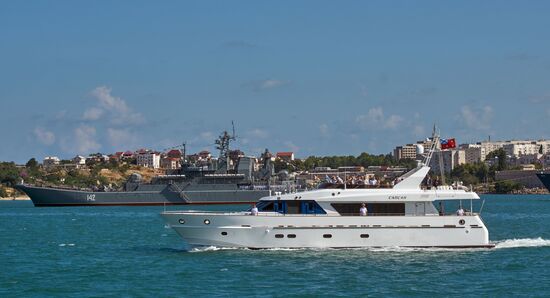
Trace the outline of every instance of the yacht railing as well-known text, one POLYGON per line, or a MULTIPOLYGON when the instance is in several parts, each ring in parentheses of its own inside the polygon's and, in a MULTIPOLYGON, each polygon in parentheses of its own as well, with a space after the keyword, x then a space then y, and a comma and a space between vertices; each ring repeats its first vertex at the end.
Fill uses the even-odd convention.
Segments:
MULTIPOLYGON (((256 215, 252 215, 250 211, 234 212, 204 211, 190 210, 185 211, 166 211, 166 213, 181 213, 194 214, 217 215, 244 216, 250 216, 271 217, 275 216, 290 217, 349 217, 351 216, 358 217, 362 216, 358 213, 346 213, 314 214, 288 214, 276 212, 260 212, 256 215)), ((464 215, 458 215, 454 213, 438 214, 428 214, 430 213, 422 214, 414 214, 392 213, 386 213, 368 214, 362 217, 378 217, 389 216, 412 217, 439 217, 443 216, 448 217, 459 217, 476 216, 480 214, 473 212, 465 212, 464 215)))

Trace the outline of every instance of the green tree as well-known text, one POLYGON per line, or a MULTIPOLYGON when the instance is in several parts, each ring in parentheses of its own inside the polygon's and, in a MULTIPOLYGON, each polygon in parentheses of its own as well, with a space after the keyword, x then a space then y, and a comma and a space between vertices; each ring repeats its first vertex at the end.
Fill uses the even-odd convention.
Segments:
POLYGON ((13 162, 0 162, 0 183, 1 183, 8 186, 14 186, 18 181, 20 177, 20 171, 13 162))
POLYGON ((499 171, 505 170, 508 168, 506 151, 502 148, 493 151, 487 154, 486 159, 490 160, 491 159, 497 159, 494 170, 499 171))
POLYGON ((38 168, 39 164, 34 157, 30 159, 29 159, 25 166, 30 169, 34 169, 38 168))
POLYGON ((511 193, 513 191, 520 190, 524 187, 522 185, 516 182, 508 181, 500 181, 495 183, 495 192, 501 194, 511 193))

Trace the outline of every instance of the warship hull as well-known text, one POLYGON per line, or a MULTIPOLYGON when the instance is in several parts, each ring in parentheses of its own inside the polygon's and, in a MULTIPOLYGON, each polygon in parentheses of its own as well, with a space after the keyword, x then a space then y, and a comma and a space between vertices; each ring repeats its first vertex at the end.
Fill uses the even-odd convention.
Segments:
POLYGON ((548 173, 541 173, 537 174, 537 176, 549 192, 550 190, 550 173, 546 172, 548 173))
POLYGON ((17 185, 17 188, 28 195, 36 207, 80 206, 145 206, 164 205, 211 204, 243 204, 256 202, 262 197, 270 195, 270 191, 266 189, 226 189, 209 186, 208 189, 202 189, 198 187, 179 192, 173 191, 169 186, 159 187, 144 190, 104 192, 63 189, 25 185, 17 185))

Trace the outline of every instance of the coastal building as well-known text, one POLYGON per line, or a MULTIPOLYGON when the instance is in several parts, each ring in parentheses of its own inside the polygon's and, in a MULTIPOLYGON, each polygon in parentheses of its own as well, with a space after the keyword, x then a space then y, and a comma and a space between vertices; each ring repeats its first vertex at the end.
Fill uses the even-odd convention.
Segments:
POLYGON ((176 149, 172 149, 166 153, 166 156, 170 158, 180 159, 180 161, 182 157, 182 153, 181 151, 176 149))
POLYGON ((432 170, 436 173, 440 173, 442 167, 444 173, 449 174, 452 170, 458 166, 466 163, 466 155, 465 150, 461 149, 456 150, 447 150, 436 152, 434 153, 433 157, 430 162, 430 166, 432 170), (439 157, 440 153, 442 157, 442 162, 440 167, 440 159, 439 157))
POLYGON ((206 150, 205 150, 198 152, 198 160, 210 160, 211 158, 212 157, 210 152, 206 150))
POLYGON ((129 151, 125 151, 121 156, 121 160, 125 160, 134 158, 135 157, 135 153, 131 151, 127 150, 129 151))
POLYGON ((488 141, 478 143, 480 146, 481 150, 480 155, 481 153, 480 159, 481 161, 485 161, 486 157, 489 153, 499 149, 503 147, 506 143, 507 142, 501 141, 494 142, 488 141))
POLYGON ((47 168, 59 165, 60 163, 60 159, 56 156, 48 156, 43 159, 43 166, 47 168))
POLYGON ((293 161, 295 159, 294 154, 293 152, 277 152, 276 154, 276 158, 280 159, 287 162, 293 161))
POLYGON ((535 153, 533 154, 525 154, 517 156, 511 156, 508 160, 511 166, 512 165, 516 166, 525 165, 534 165, 540 163, 542 164, 544 162, 541 160, 544 154, 535 153))
POLYGON ((137 154, 136 159, 137 165, 140 166, 156 169, 160 167, 160 153, 156 152, 152 152, 142 151, 141 152, 137 154))
POLYGON ((161 166, 164 170, 165 169, 173 170, 181 168, 181 160, 180 158, 170 157, 168 156, 161 159, 161 166))
POLYGON ((524 155, 530 155, 537 154, 539 151, 539 147, 541 147, 535 143, 537 142, 523 141, 511 141, 511 142, 504 144, 502 148, 506 151, 507 155, 514 157, 518 157, 524 155))
POLYGON ((80 168, 86 165, 86 157, 80 155, 76 155, 72 160, 72 161, 76 168, 80 168))
POLYGON ((413 159, 413 160, 417 158, 417 145, 412 144, 408 144, 403 146, 398 146, 394 149, 393 154, 395 160, 408 159, 413 159))
POLYGON ((460 146, 460 150, 464 150, 465 157, 465 163, 470 164, 483 161, 482 160, 481 153, 481 145, 477 144, 464 144, 460 146))

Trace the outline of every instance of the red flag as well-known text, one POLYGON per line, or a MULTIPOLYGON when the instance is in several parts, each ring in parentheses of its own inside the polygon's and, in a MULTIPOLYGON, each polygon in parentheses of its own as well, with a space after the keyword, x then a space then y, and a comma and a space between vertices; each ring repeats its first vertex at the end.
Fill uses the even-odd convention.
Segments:
POLYGON ((449 149, 456 148, 456 142, 454 138, 450 138, 452 139, 441 139, 440 141, 441 145, 441 149, 449 149))

